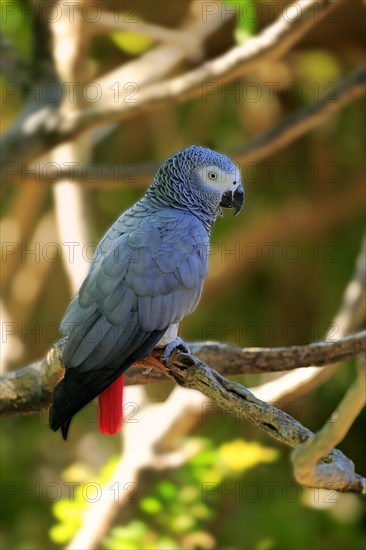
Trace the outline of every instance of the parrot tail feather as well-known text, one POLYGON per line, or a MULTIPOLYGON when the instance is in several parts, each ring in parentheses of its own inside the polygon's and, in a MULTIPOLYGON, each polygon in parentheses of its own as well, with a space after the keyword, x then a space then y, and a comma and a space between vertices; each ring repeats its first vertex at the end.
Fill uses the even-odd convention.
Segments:
POLYGON ((112 435, 116 434, 121 428, 123 420, 123 397, 124 375, 122 374, 98 396, 99 429, 100 433, 112 435))

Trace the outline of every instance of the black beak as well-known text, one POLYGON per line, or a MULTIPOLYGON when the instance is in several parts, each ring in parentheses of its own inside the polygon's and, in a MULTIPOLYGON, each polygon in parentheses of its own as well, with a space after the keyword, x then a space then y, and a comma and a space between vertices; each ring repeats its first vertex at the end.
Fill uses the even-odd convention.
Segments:
POLYGON ((230 191, 226 191, 222 196, 221 203, 220 201, 220 206, 224 208, 234 208, 235 212, 235 216, 242 210, 244 203, 244 190, 240 184, 234 192, 230 191))

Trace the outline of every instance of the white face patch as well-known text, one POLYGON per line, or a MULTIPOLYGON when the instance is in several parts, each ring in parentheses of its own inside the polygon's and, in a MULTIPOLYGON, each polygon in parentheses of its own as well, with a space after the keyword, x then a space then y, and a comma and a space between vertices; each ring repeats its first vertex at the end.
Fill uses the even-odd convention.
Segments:
POLYGON ((215 165, 200 166, 197 171, 201 179, 205 184, 218 191, 222 194, 226 191, 230 190, 234 192, 240 184, 241 179, 239 170, 236 166, 235 170, 228 172, 222 170, 215 165))

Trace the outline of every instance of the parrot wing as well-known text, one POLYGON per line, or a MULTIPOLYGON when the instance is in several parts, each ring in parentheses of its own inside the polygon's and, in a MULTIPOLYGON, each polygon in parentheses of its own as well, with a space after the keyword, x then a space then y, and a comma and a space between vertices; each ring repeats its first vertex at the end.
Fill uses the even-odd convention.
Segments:
POLYGON ((207 250, 208 234, 199 220, 191 214, 168 208, 148 214, 138 203, 121 216, 109 230, 98 246, 88 275, 68 308, 60 329, 69 336, 63 352, 63 361, 66 367, 66 374, 55 390, 50 422, 54 430, 67 423, 66 432, 71 417, 118 378, 133 362, 149 354, 171 324, 177 323, 194 309, 200 297, 204 277, 207 273, 207 250))

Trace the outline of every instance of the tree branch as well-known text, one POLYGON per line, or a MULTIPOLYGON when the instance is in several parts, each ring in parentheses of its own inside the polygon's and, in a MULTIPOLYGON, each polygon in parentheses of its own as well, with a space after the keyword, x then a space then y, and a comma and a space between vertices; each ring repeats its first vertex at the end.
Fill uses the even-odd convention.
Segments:
POLYGON ((44 107, 32 113, 26 112, 21 114, 19 118, 3 137, 2 152, 3 162, 30 161, 63 142, 72 139, 86 131, 100 125, 125 120, 146 110, 165 105, 167 101, 182 102, 202 94, 202 84, 213 82, 217 84, 235 79, 238 75, 243 76, 260 62, 279 58, 305 34, 343 0, 300 0, 286 8, 286 13, 282 13, 276 21, 259 34, 217 58, 201 65, 197 68, 178 77, 159 83, 144 87, 138 92, 137 102, 102 102, 72 114, 64 113, 58 109, 44 107))
MULTIPOLYGON (((256 426, 275 439, 292 447, 298 447, 313 437, 312 432, 286 413, 259 399, 243 386, 227 379, 217 372, 211 369, 202 361, 191 355, 175 351, 171 356, 166 368, 158 360, 161 356, 160 349, 152 357, 136 364, 146 366, 156 366, 169 377, 182 387, 198 390, 228 412, 256 426)), ((59 341, 44 360, 4 376, 1 381, 1 414, 14 414, 24 412, 32 412, 47 407, 50 402, 54 385, 63 377, 63 368, 59 360, 65 340, 59 341)), ((273 365, 295 366, 296 361, 314 363, 313 358, 317 358, 321 363, 352 357, 365 350, 365 331, 351 337, 345 338, 338 342, 322 342, 305 346, 294 346, 290 348, 279 348, 271 350, 249 350, 253 357, 255 369, 267 369, 269 361, 274 360, 273 365)), ((327 453, 315 454, 317 464, 313 464, 316 474, 303 477, 308 486, 328 488, 331 481, 333 490, 362 493, 365 489, 365 480, 354 472, 353 463, 339 451, 327 449, 327 453)), ((216 352, 221 347, 215 344, 216 352)))
MULTIPOLYGON (((81 248, 95 239, 94 230, 96 223, 92 196, 83 186, 79 186, 68 178, 59 180, 53 188, 54 205, 59 241, 63 250, 62 261, 72 295, 76 293, 83 278, 87 275, 88 267, 81 253, 77 252, 72 262, 69 261, 65 243, 78 242, 81 248)), ((79 82, 83 87, 88 83, 87 72, 87 54, 91 38, 88 32, 89 26, 80 8, 76 10, 71 22, 63 1, 59 0, 55 7, 60 9, 61 16, 50 26, 52 31, 52 50, 59 81, 70 82, 79 82)), ((50 153, 46 161, 50 161, 56 165, 72 165, 77 164, 81 161, 84 165, 91 160, 93 147, 89 135, 85 134, 78 139, 55 148, 50 153)), ((63 100, 62 111, 71 115, 85 106, 86 100, 77 92, 73 102, 63 100)), ((80 4, 86 6, 84 0, 80 4)))
MULTIPOLYGON (((363 96, 366 89, 366 66, 358 69, 337 84, 335 91, 325 95, 318 102, 300 109, 285 117, 261 135, 251 140, 242 148, 233 150, 227 154, 236 162, 243 164, 259 161, 282 149, 312 130, 329 118, 339 112, 353 101, 363 96)), ((159 165, 151 162, 137 165, 118 166, 98 165, 100 177, 92 180, 87 177, 87 171, 84 166, 70 167, 63 169, 61 165, 55 174, 49 174, 40 163, 29 171, 25 164, 20 164, 12 169, 10 174, 5 173, 5 181, 20 181, 28 183, 34 182, 46 184, 52 184, 61 179, 66 179, 87 188, 111 187, 115 189, 119 187, 139 187, 144 188, 150 184, 159 165)))
POLYGON ((50 404, 52 400, 53 390, 55 386, 64 376, 64 369, 60 362, 56 350, 53 348, 45 358, 24 368, 9 372, 0 378, 0 414, 8 414, 31 413, 46 409, 50 404))
POLYGON ((238 161, 242 163, 257 162, 269 156, 288 145, 318 126, 325 120, 341 110, 351 102, 356 99, 364 95, 366 88, 366 66, 363 66, 352 73, 346 78, 337 84, 336 89, 322 97, 321 100, 303 108, 291 114, 284 118, 267 131, 257 138, 252 140, 244 147, 241 150, 233 152, 233 157, 238 161))
MULTIPOLYGON (((365 405, 366 401, 365 387, 366 377, 365 363, 360 361, 358 366, 356 379, 347 391, 343 399, 333 414, 331 419, 321 428, 317 434, 298 446, 292 453, 292 460, 294 467, 295 477, 299 483, 310 486, 318 486, 320 481, 324 480, 324 474, 326 474, 330 483, 337 485, 337 481, 339 476, 345 477, 349 474, 336 468, 330 469, 326 467, 329 465, 319 465, 318 461, 346 436, 354 421, 365 405), (336 421, 332 420, 333 416, 336 421)), ((366 493, 366 481, 364 478, 363 483, 363 493, 366 493)))
MULTIPOLYGON (((226 379, 211 369, 204 363, 191 356, 184 354, 172 358, 166 373, 180 385, 186 388, 197 389, 216 403, 222 408, 235 416, 256 426, 275 439, 293 448, 303 444, 313 437, 313 433, 288 414, 257 398, 248 390, 240 384, 226 379)), ((310 487, 327 488, 332 484, 332 489, 343 492, 350 492, 363 493, 366 489, 366 480, 354 472, 354 464, 337 449, 330 450, 316 457, 316 461, 321 460, 316 464, 317 476, 305 478, 305 484, 310 487)))
MULTIPOLYGON (((201 359, 209 362, 211 366, 225 375, 252 374, 284 371, 314 365, 319 366, 351 358, 366 350, 366 330, 344 338, 337 341, 312 343, 308 345, 287 347, 242 349, 228 344, 212 343, 195 343, 191 345, 191 351, 201 359)), ((51 402, 54 385, 63 377, 64 371, 61 361, 62 353, 66 340, 65 338, 56 343, 46 358, 21 369, 11 372, 0 378, 0 415, 32 413, 48 407, 51 402)), ((148 374, 143 374, 144 369, 161 365, 161 350, 156 349, 152 357, 135 363, 134 369, 129 369, 126 374, 126 385, 166 381, 166 377, 155 368, 148 374)), ((169 365, 179 365, 185 356, 176 353, 169 365)), ((194 356, 190 355, 191 361, 199 361, 194 356)))

